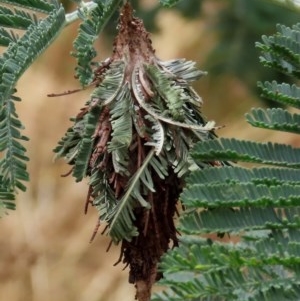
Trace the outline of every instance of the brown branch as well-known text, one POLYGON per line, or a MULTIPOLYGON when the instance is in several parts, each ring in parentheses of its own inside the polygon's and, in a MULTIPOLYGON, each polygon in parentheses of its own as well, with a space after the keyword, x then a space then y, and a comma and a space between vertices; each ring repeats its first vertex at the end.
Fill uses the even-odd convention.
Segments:
POLYGON ((100 218, 99 220, 98 218, 97 223, 95 227, 92 235, 90 239, 90 243, 92 243, 95 237, 98 232, 100 225, 100 218))
POLYGON ((86 88, 82 88, 78 89, 70 90, 59 93, 53 93, 47 94, 47 97, 58 97, 72 94, 76 94, 75 93, 83 91, 86 88))
POLYGON ((73 166, 67 173, 61 175, 61 177, 67 177, 68 176, 73 172, 74 168, 73 166))
POLYGON ((90 199, 92 192, 92 186, 89 186, 88 193, 86 199, 84 210, 84 213, 87 214, 88 210, 88 208, 89 204, 93 203, 90 201, 90 199))

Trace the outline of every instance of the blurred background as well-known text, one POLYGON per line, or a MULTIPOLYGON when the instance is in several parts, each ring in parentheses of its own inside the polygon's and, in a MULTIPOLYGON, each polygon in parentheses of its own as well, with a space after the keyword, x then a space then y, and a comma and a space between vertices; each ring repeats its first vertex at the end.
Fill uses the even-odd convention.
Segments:
MULTIPOLYGON (((0 219, 0 300, 19 301, 134 301, 134 287, 127 282, 127 270, 123 271, 123 265, 113 266, 119 256, 119 248, 115 246, 106 254, 109 239, 98 234, 91 245, 89 241, 97 221, 97 212, 92 208, 84 215, 84 204, 87 191, 87 183, 75 183, 71 177, 60 177, 70 170, 62 161, 54 162, 52 150, 69 125, 69 117, 74 116, 84 104, 92 90, 88 90, 73 94, 55 98, 48 98, 47 94, 61 92, 78 88, 79 84, 74 78, 75 59, 69 54, 72 50, 72 41, 77 36, 78 22, 67 27, 58 38, 24 75, 18 85, 18 94, 23 100, 17 107, 20 116, 26 127, 25 133, 31 140, 26 145, 30 159, 29 168, 31 179, 26 193, 20 193, 17 200, 17 210, 0 219)), ((259 140, 270 140, 290 143, 296 146, 300 144, 296 136, 255 129, 248 126, 243 116, 252 106, 267 106, 274 105, 259 98, 259 92, 256 88, 256 82, 275 79, 279 81, 289 80, 271 70, 263 69, 259 63, 259 54, 254 45, 255 41, 260 41, 263 34, 269 35, 275 32, 277 23, 292 25, 299 20, 299 10, 291 1, 251 0, 183 0, 173 9, 160 9, 156 0, 134 0, 132 2, 139 16, 144 19, 146 27, 152 34, 153 44, 157 51, 158 57, 165 60, 182 57, 196 61, 200 69, 208 71, 208 75, 195 84, 195 88, 204 99, 203 113, 209 119, 226 126, 217 132, 219 136, 259 140)), ((112 41, 116 31, 117 14, 95 45, 99 54, 98 60, 110 56, 112 41)), ((68 12, 75 8, 74 3, 67 1, 62 2, 68 12)))

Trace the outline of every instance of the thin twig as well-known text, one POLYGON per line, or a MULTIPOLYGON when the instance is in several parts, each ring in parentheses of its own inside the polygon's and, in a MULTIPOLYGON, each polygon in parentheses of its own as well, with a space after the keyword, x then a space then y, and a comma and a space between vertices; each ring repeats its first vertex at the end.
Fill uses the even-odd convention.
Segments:
MULTIPOLYGON (((77 10, 71 13, 66 14, 65 19, 65 26, 67 26, 69 25, 80 18, 79 15, 79 10, 77 10)), ((86 13, 90 12, 92 10, 97 7, 97 3, 93 2, 94 1, 90 1, 88 2, 82 2, 80 6, 81 6, 80 9, 81 10, 86 13)))

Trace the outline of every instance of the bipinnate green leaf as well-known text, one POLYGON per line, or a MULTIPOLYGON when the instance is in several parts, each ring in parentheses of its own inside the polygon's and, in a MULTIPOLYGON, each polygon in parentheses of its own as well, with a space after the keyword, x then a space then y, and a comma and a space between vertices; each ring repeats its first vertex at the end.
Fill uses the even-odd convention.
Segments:
POLYGON ((26 188, 23 182, 29 180, 29 176, 26 165, 28 160, 26 153, 26 149, 22 143, 29 139, 21 133, 24 127, 18 116, 15 107, 15 102, 21 99, 15 96, 16 91, 15 87, 19 79, 26 70, 32 63, 51 43, 58 34, 63 26, 65 21, 65 13, 63 7, 56 1, 51 2, 39 0, 8 1, 0 1, 0 24, 3 26, 0 30, 0 45, 8 47, 0 57, 0 150, 1 154, 0 163, 1 187, 5 191, 9 201, 5 203, 7 208, 13 208, 10 202, 14 199, 13 194, 19 189, 24 191, 26 188), (10 29, 21 29, 25 31, 21 37, 10 29), (35 12, 41 12, 46 15, 38 18, 35 12), (1 3, 10 4, 9 8, 1 3))
POLYGON ((269 142, 267 143, 259 143, 251 141, 245 141, 232 138, 230 139, 221 138, 219 139, 198 142, 191 154, 196 160, 201 161, 219 160, 222 161, 237 161, 258 163, 265 164, 270 164, 280 166, 300 168, 298 160, 300 153, 300 149, 291 147, 290 145, 269 142))
POLYGON ((87 14, 83 9, 79 8, 80 15, 83 20, 79 28, 78 35, 73 44, 74 48, 73 56, 77 59, 76 75, 83 87, 91 83, 93 79, 93 64, 92 60, 96 57, 96 51, 94 48, 94 43, 98 38, 101 31, 102 31, 114 12, 115 12, 121 1, 122 0, 109 0, 104 3, 102 1, 96 0, 97 6, 89 12, 87 14))
MULTIPOLYGON (((142 207, 150 209, 150 204, 141 196, 140 191, 140 181, 151 181, 151 176, 146 178, 145 175, 148 169, 150 161, 156 152, 153 148, 148 154, 144 161, 142 165, 132 177, 129 181, 124 194, 113 211, 109 220, 109 233, 113 240, 117 242, 123 239, 130 241, 133 237, 138 235, 138 232, 136 228, 133 223, 135 218, 133 212, 135 202, 138 201, 142 207)), ((149 182, 146 184, 153 189, 153 183, 149 182)))
POLYGON ((90 161, 90 157, 92 152, 94 141, 91 137, 92 137, 96 129, 97 124, 99 116, 101 112, 101 106, 96 105, 85 115, 83 119, 84 125, 84 129, 82 137, 79 146, 78 153, 76 157, 75 164, 73 172, 73 175, 78 183, 80 181, 85 177, 87 173, 87 169, 90 161))
POLYGON ((250 113, 246 115, 246 120, 253 126, 268 129, 296 133, 300 134, 300 115, 295 113, 293 114, 281 108, 265 109, 258 108, 256 109, 252 109, 250 113))
POLYGON ((8 4, 11 5, 23 8, 29 10, 40 12, 47 14, 51 13, 58 5, 58 1, 54 0, 49 1, 43 0, 1 0, 0 3, 8 4))
POLYGON ((159 282, 169 288, 162 293, 154 294, 151 300, 160 301, 199 300, 203 301, 210 300, 218 300, 222 301, 233 300, 257 300, 261 301, 272 300, 296 300, 299 292, 299 273, 297 271, 284 271, 279 266, 285 262, 288 267, 288 262, 291 258, 299 256, 299 248, 294 246, 291 238, 284 239, 274 232, 274 236, 277 236, 271 244, 267 237, 263 238, 258 243, 240 244, 224 244, 197 237, 182 237, 180 248, 176 248, 165 255, 161 266, 164 271, 164 278, 159 282))
MULTIPOLYGON (((221 138, 198 142, 190 154, 201 168, 206 162, 218 167, 208 167, 192 171, 186 180, 186 185, 180 197, 186 211, 181 216, 178 227, 182 235, 179 247, 169 251, 163 258, 161 265, 164 277, 159 283, 168 288, 162 292, 154 294, 151 301, 177 301, 181 300, 200 301, 216 300, 221 301, 231 300, 236 301, 295 301, 299 299, 300 289, 300 185, 299 166, 300 149, 285 143, 260 142, 221 138), (267 165, 262 167, 244 167, 226 161, 244 162, 267 165)), ((279 24, 277 33, 269 37, 263 36, 263 42, 257 44, 263 54, 261 60, 265 66, 271 67, 291 76, 299 78, 300 63, 299 58, 300 49, 299 45, 300 23, 290 28, 279 24)), ((300 129, 300 120, 298 112, 292 112, 282 108, 272 108, 268 109, 256 108, 245 116, 250 124, 257 127, 298 134, 300 129)), ((299 86, 273 82, 258 83, 263 96, 284 105, 300 108, 299 86)))
POLYGON ((258 86, 262 93, 262 96, 266 98, 286 106, 286 105, 294 107, 299 109, 300 107, 300 88, 296 85, 295 84, 291 85, 286 83, 279 84, 275 81, 271 81, 273 82, 258 82, 258 86))
POLYGON ((262 52, 262 56, 259 58, 263 65, 276 69, 283 73, 299 78, 300 74, 299 50, 300 50, 298 39, 299 29, 300 27, 298 23, 290 28, 286 26, 282 25, 277 26, 278 31, 275 35, 262 37, 262 43, 256 43, 256 45, 262 52))

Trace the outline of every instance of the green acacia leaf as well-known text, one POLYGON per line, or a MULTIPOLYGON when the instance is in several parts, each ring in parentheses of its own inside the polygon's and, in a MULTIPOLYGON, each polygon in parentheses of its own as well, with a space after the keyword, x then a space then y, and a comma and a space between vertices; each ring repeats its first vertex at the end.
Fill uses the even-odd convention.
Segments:
POLYGON ((298 194, 300 190, 300 185, 283 184, 279 186, 270 186, 262 184, 258 185, 253 183, 230 183, 226 184, 222 183, 223 184, 218 184, 207 186, 200 184, 196 184, 189 187, 183 191, 181 198, 185 206, 192 208, 203 207, 214 208, 221 207, 250 206, 296 206, 300 198, 298 194))
MULTIPOLYGON (((155 153, 153 148, 148 154, 144 161, 142 165, 132 177, 129 181, 127 188, 126 188, 124 196, 119 200, 117 205, 113 211, 109 220, 109 233, 114 241, 119 241, 123 239, 130 241, 133 236, 137 236, 138 234, 136 227, 133 224, 134 217, 133 210, 135 201, 139 201, 143 207, 148 207, 148 210, 150 205, 142 198, 139 191, 141 182, 149 181, 149 176, 147 180, 145 178, 145 173, 151 160, 155 153)), ((153 184, 149 183, 148 186, 153 186, 153 184)))
MULTIPOLYGON (((153 295, 152 301, 177 301, 181 300, 200 301, 208 300, 261 301, 272 300, 285 301, 298 300, 300 292, 300 221, 299 190, 300 184, 299 167, 299 149, 286 144, 274 143, 261 143, 232 139, 212 139, 197 143, 191 154, 200 168, 192 171, 186 179, 186 185, 180 197, 185 209, 179 221, 178 227, 182 233, 180 245, 167 253, 160 264, 165 278, 159 282, 169 289, 153 295), (246 168, 232 164, 226 160, 265 164, 271 166, 255 168, 246 168), (201 170, 208 163, 216 167, 207 167, 201 170)), ((272 67, 294 77, 299 77, 300 23, 290 28, 278 25, 278 33, 270 37, 263 37, 263 43, 258 44, 263 53, 262 61, 267 66, 272 67)), ((246 115, 248 122, 256 127, 299 133, 299 114, 282 109, 262 109, 258 108, 246 115)), ((263 96, 285 105, 289 105, 299 108, 299 89, 297 85, 279 84, 274 82, 259 83, 263 96)))
POLYGON ((20 7, 31 10, 41 12, 47 14, 52 12, 53 10, 58 8, 59 4, 59 2, 55 0, 48 1, 44 0, 0 0, 0 3, 2 3, 20 7))
POLYGON ((0 6, 0 26, 2 26, 2 31, 4 31, 3 27, 7 27, 17 29, 26 30, 31 24, 35 24, 35 26, 38 22, 36 15, 32 15, 22 10, 13 9, 15 10, 13 10, 6 7, 4 7, 0 6))
POLYGON ((220 161, 238 161, 267 164, 289 167, 300 167, 298 160, 300 153, 300 149, 291 147, 291 146, 285 144, 271 143, 260 143, 249 141, 243 141, 232 138, 233 139, 229 139, 219 138, 221 139, 209 140, 197 143, 192 153, 192 157, 196 160, 201 161, 219 160, 220 161))
POLYGON ((51 43, 57 35, 64 24, 65 20, 65 15, 63 7, 54 1, 50 2, 33 0, 24 0, 20 1, 0 1, 1 2, 27 9, 25 10, 8 8, 1 5, 0 24, 13 28, 26 30, 24 34, 20 37, 16 34, 1 27, 0 39, 3 46, 9 46, 0 57, 0 114, 1 118, 0 125, 0 148, 3 154, 0 160, 0 172, 2 176, 2 185, 6 187, 8 191, 25 190, 26 186, 21 182, 29 180, 29 175, 26 169, 26 163, 29 159, 26 155, 26 149, 21 142, 29 139, 20 133, 24 128, 16 112, 14 101, 20 101, 20 99, 14 95, 16 91, 15 87, 18 80, 25 71, 32 63, 51 43), (36 11, 45 13, 46 15, 39 18, 35 15, 36 11))
POLYGON ((90 160, 91 154, 93 149, 94 139, 92 138, 96 128, 101 111, 101 106, 96 105, 83 117, 84 127, 84 132, 80 141, 78 152, 75 159, 75 164, 73 172, 73 176, 75 177, 77 182, 81 181, 87 174, 87 171, 90 160))
POLYGON ((170 72, 175 76, 180 79, 187 81, 192 81, 197 80, 203 76, 208 74, 207 73, 200 70, 196 67, 196 63, 192 61, 188 61, 184 59, 178 59, 176 60, 172 60, 164 62, 165 61, 160 61, 160 65, 167 69, 169 73, 170 72))
POLYGON ((288 239, 279 244, 274 243, 272 248, 262 249, 267 246, 264 240, 254 245, 212 243, 202 238, 186 238, 182 238, 181 247, 165 255, 162 266, 165 271, 165 277, 160 283, 172 288, 164 293, 155 294, 152 300, 195 300, 248 300, 244 298, 248 296, 249 300, 295 300, 298 292, 298 274, 285 274, 277 265, 288 260, 288 256, 283 256, 284 251, 292 256, 300 253, 298 248, 293 249, 292 242, 288 239), (276 256, 278 249, 283 251, 276 256), (243 272, 245 268, 248 272, 243 272))
POLYGON ((168 109, 168 113, 177 121, 183 121, 183 105, 187 96, 183 92, 183 88, 177 85, 176 85, 175 81, 167 77, 167 75, 162 72, 159 68, 154 65, 145 65, 145 69, 149 77, 155 88, 158 92, 165 102, 168 109))
POLYGON ((246 183, 263 184, 267 185, 272 186, 280 185, 284 183, 288 183, 290 185, 299 185, 300 181, 299 175, 299 171, 297 169, 287 168, 266 167, 254 168, 246 168, 239 166, 225 166, 223 167, 213 168, 199 169, 191 173, 187 179, 187 185, 192 185, 198 183, 210 185, 218 184, 223 183, 246 183))
POLYGON ((279 84, 275 81, 271 81, 273 82, 263 82, 265 83, 258 82, 258 87, 259 87, 261 91, 263 96, 268 99, 272 100, 276 102, 284 105, 288 105, 299 109, 300 107, 300 88, 294 84, 292 85, 284 83, 280 84, 279 84))
POLYGON ((227 209, 204 210, 201 212, 192 212, 181 219, 180 230, 182 233, 191 234, 223 233, 243 236, 248 231, 279 229, 296 229, 300 227, 300 208, 281 208, 265 207, 261 208, 253 207, 243 207, 239 209, 225 208, 227 209))
POLYGON ((114 102, 111 105, 110 115, 111 115, 110 119, 112 127, 112 138, 109 145, 110 150, 118 149, 121 145, 122 148, 123 146, 128 148, 131 142, 132 138, 132 120, 130 114, 130 108, 132 105, 130 91, 126 85, 121 92, 116 98, 114 102))
POLYGON ((80 26, 78 35, 73 44, 74 48, 73 56, 77 59, 76 75, 83 87, 91 83, 93 79, 92 60, 96 57, 96 51, 93 45, 100 33, 104 28, 108 21, 116 10, 121 1, 122 0, 109 0, 105 2, 105 4, 101 1, 95 1, 97 4, 96 8, 90 11, 88 15, 85 14, 83 10, 80 14, 83 20, 80 26))
POLYGON ((254 126, 267 129, 282 131, 296 133, 300 133, 300 114, 292 114, 287 111, 280 108, 272 109, 266 109, 266 110, 258 108, 259 109, 252 109, 250 114, 246 114, 246 118, 249 123, 254 126))
POLYGON ((108 222, 108 218, 112 213, 114 209, 117 205, 117 201, 113 192, 108 182, 106 174, 96 167, 92 169, 90 178, 89 183, 91 186, 92 192, 93 198, 94 196, 93 204, 97 209, 99 213, 99 218, 100 222, 108 222))

